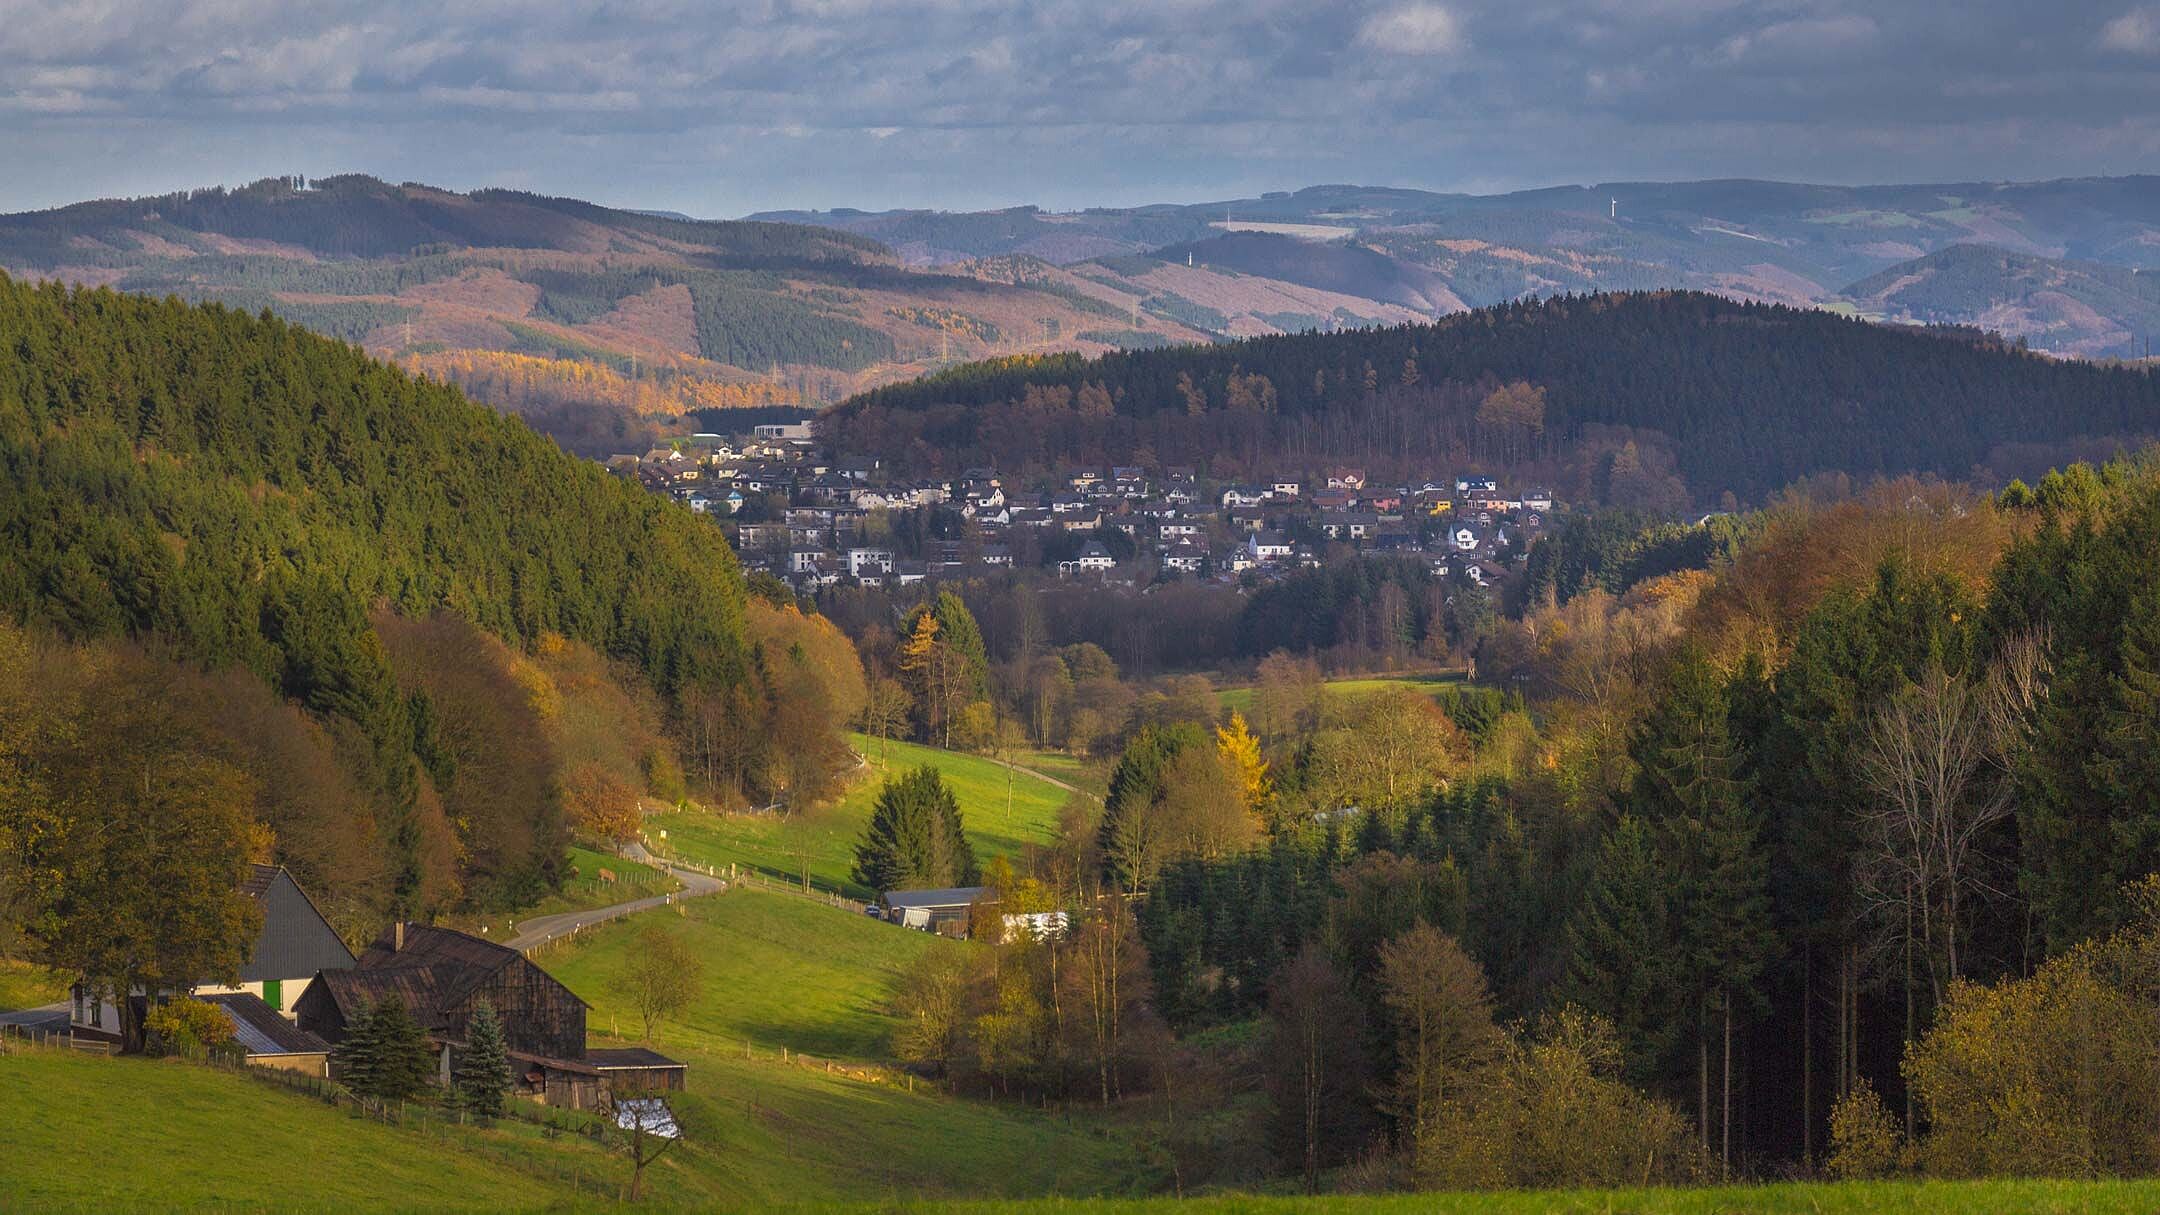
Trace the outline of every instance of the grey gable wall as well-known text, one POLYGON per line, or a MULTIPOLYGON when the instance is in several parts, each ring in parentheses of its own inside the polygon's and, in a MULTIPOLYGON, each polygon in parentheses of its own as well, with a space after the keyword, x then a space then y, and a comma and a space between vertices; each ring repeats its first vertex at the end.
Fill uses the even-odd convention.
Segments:
POLYGON ((318 970, 350 969, 356 959, 286 871, 281 870, 262 895, 264 923, 254 951, 239 973, 242 981, 312 978, 318 970))

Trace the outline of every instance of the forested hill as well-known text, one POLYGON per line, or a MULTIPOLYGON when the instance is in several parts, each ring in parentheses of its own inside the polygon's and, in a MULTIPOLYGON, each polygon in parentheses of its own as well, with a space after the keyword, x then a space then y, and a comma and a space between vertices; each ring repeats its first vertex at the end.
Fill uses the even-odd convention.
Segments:
POLYGON ((149 257, 306 253, 324 257, 367 259, 475 247, 593 253, 688 250, 778 265, 891 261, 882 244, 864 236, 782 223, 690 221, 505 189, 462 194, 415 185, 395 185, 362 175, 342 175, 306 183, 274 178, 235 189, 212 188, 137 199, 96 200, 49 210, 0 217, 0 265, 132 267, 149 257))
POLYGON ((2040 358, 1975 336, 1867 324, 1819 311, 1738 302, 1700 293, 1653 292, 1513 302, 1424 324, 1340 333, 1273 336, 1220 345, 982 363, 858 395, 828 415, 827 432, 840 447, 920 464, 990 464, 1016 471, 1063 462, 1152 459, 1254 476, 1336 460, 1359 462, 1380 475, 1434 475, 1471 466, 1551 479, 1575 497, 1663 508, 1717 502, 1726 491, 1751 501, 1808 474, 1929 472, 1962 477, 1982 466, 2016 472, 2088 437, 2141 436, 2160 430, 2160 382, 2148 373, 2040 358))
MULTIPOLYGON (((472 694, 428 682, 485 652, 527 653, 545 637, 610 656, 633 670, 679 721, 691 706, 732 696, 748 681, 743 579, 718 530, 562 451, 523 424, 470 402, 461 394, 279 321, 226 309, 0 279, 0 619, 73 640, 129 637, 200 670, 247 670, 302 707, 335 738, 365 738, 352 796, 375 813, 341 882, 382 876, 374 906, 415 910, 456 890, 529 889, 550 880, 562 857, 563 816, 544 774, 527 805, 457 801, 470 771, 499 760, 484 752, 491 701, 514 713, 515 692, 472 694), (430 619, 449 621, 442 635, 412 631, 430 619)), ((293 844, 328 868, 332 833, 353 825, 313 823, 293 844)))
MULTIPOLYGON (((817 227, 754 221, 702 222, 506 190, 459 192, 347 174, 308 181, 296 178, 0 216, 0 272, 265 311, 465 388, 474 398, 522 416, 581 455, 644 450, 668 435, 728 425, 714 410, 806 407, 968 359, 1011 353, 1198 340, 1205 334, 1161 307, 1137 307, 1152 285, 1129 294, 1069 277, 1008 270, 997 280, 905 269, 875 238, 817 227)), ((1322 292, 1262 292, 1270 309, 1326 313, 1339 302, 1322 292)))

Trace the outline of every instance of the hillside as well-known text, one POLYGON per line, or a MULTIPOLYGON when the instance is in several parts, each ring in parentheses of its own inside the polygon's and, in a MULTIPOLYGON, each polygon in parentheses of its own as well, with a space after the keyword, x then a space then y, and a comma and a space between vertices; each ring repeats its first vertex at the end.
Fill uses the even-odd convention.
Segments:
POLYGON ((2155 335, 2160 335, 2160 274, 2089 261, 2044 257, 1978 245, 1959 245, 1886 269, 1846 287, 1840 294, 1864 314, 1898 321, 1969 324, 2028 341, 2037 348, 2082 356, 2139 357, 2149 353, 2155 335))
POLYGON ((875 740, 856 734, 851 743, 869 759, 846 792, 828 805, 814 807, 795 817, 763 813, 721 816, 685 812, 656 818, 653 825, 668 832, 666 847, 672 854, 704 866, 737 866, 783 881, 800 883, 806 863, 813 888, 869 899, 879 892, 860 888, 851 878, 855 846, 863 837, 879 790, 886 777, 926 764, 937 767, 954 793, 978 858, 984 862, 997 855, 1018 859, 1026 847, 1048 844, 1068 792, 1026 773, 1012 773, 1009 814, 1007 770, 990 759, 904 742, 875 740))
POLYGON ((1993 344, 1862 323, 1829 314, 1686 293, 1638 293, 1504 305, 1427 324, 1358 332, 1270 337, 1223 345, 984 364, 861 395, 828 416, 827 432, 841 448, 934 463, 1028 469, 1056 460, 1129 462, 1143 448, 1163 463, 1196 463, 1223 475, 1265 476, 1279 466, 1311 469, 1331 460, 1360 464, 1379 477, 1436 476, 1474 466, 1549 481, 1564 499, 1675 510, 1730 494, 1752 501, 1809 474, 1930 472, 1954 477, 2006 460, 2024 473, 2034 451, 2091 437, 2148 435, 2160 429, 2160 382, 2140 373, 2039 359, 1993 344), (1090 412, 1078 393, 1093 384, 1115 408, 1090 412))
POLYGON ((74 1211, 248 1209, 336 1212, 393 1207, 483 1211, 555 1209, 572 1199, 572 1175, 582 1172, 585 1199, 595 1198, 595 1179, 617 1171, 607 1153, 574 1139, 543 1142, 535 1128, 510 1123, 491 1131, 452 1127, 433 1134, 378 1125, 316 1100, 247 1077, 179 1063, 42 1050, 18 1050, 0 1058, 0 1082, 8 1086, 10 1113, 6 1167, 0 1169, 0 1206, 11 1210, 74 1211), (116 1144, 125 1144, 125 1166, 117 1164, 116 1144))
MULTIPOLYGON (((143 199, 88 202, 50 211, 0 216, 0 271, 276 312, 298 324, 467 387, 490 404, 520 412, 585 455, 634 448, 695 411, 811 404, 960 360, 1027 350, 1103 350, 1115 344, 1079 337, 1083 331, 1130 327, 1116 309, 1069 290, 910 271, 872 238, 781 223, 690 221, 511 191, 454 192, 349 175, 308 181, 285 179, 143 199)), ((1161 340, 1194 340, 1204 333, 1171 319, 1143 315, 1137 327, 1161 340)))
MULTIPOLYGON (((2125 269, 2160 266, 2160 177, 2125 177, 2018 183, 1980 182, 1853 187, 1753 181, 1623 182, 1479 195, 1348 185, 1318 186, 1256 198, 1058 213, 1028 207, 981 213, 880 212, 774 212, 761 216, 878 238, 911 264, 943 266, 1018 253, 1062 264, 1105 262, 1170 246, 1207 266, 1238 266, 1245 233, 1293 234, 1370 255, 1337 267, 1324 285, 1350 296, 1405 303, 1401 282, 1428 280, 1439 289, 1419 288, 1432 313, 1448 311, 1448 295, 1470 307, 1567 292, 1692 288, 1763 301, 1821 305, 1839 299, 1840 285, 1956 245, 1981 243, 2028 256, 2077 259, 2125 269)), ((1940 320, 1984 324, 1980 311, 1953 311, 1940 320)), ((1286 273, 1287 281, 1312 286, 1314 279, 1286 273)), ((2102 310, 2118 326, 2128 318, 2102 310)))
MULTIPOLYGON (((38 650, 0 651, 0 673, 50 695, 87 697, 104 684, 164 698, 163 717, 217 736, 194 740, 257 774, 257 819, 274 834, 277 855, 330 900, 341 920, 369 931, 382 911, 531 902, 562 878, 570 765, 641 784, 647 771, 679 770, 665 732, 726 708, 736 748, 762 746, 759 698, 739 696, 751 675, 743 581, 721 534, 693 516, 562 452, 520 422, 271 317, 0 279, 0 583, 0 642, 16 624, 81 645, 68 680, 35 675, 38 650), (610 736, 590 741, 564 721, 607 720, 610 736)), ((726 781, 749 753, 704 747, 699 774, 726 781)))

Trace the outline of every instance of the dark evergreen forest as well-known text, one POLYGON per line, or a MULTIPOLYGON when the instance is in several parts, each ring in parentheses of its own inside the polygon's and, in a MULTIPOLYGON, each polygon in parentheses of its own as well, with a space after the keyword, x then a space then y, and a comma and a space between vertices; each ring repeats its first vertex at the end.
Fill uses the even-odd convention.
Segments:
POLYGON ((1824 313, 1681 292, 1562 297, 1504 304, 1419 326, 1257 338, 1228 344, 985 362, 861 394, 827 415, 826 432, 838 446, 929 469, 991 464, 1014 473, 1066 463, 1151 460, 1249 476, 1336 460, 1361 463, 1377 475, 1516 470, 1610 504, 1656 508, 1718 503, 1726 492, 1750 502, 1811 474, 1966 476, 2000 458, 2003 444, 2066 445, 2089 438, 2160 432, 2160 381, 2140 371, 2038 358, 1982 336, 1873 325, 1824 313))

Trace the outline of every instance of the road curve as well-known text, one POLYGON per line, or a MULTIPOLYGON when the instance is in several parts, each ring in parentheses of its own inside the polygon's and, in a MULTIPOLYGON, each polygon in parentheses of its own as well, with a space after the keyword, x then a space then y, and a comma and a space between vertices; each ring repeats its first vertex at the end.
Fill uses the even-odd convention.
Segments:
POLYGON ((523 952, 547 941, 584 928, 636 913, 664 906, 683 899, 713 894, 725 889, 725 881, 700 872, 675 867, 654 857, 639 843, 632 842, 624 848, 625 858, 665 869, 682 883, 682 890, 668 894, 649 896, 603 907, 537 917, 519 922, 519 933, 505 942, 507 947, 523 952))

